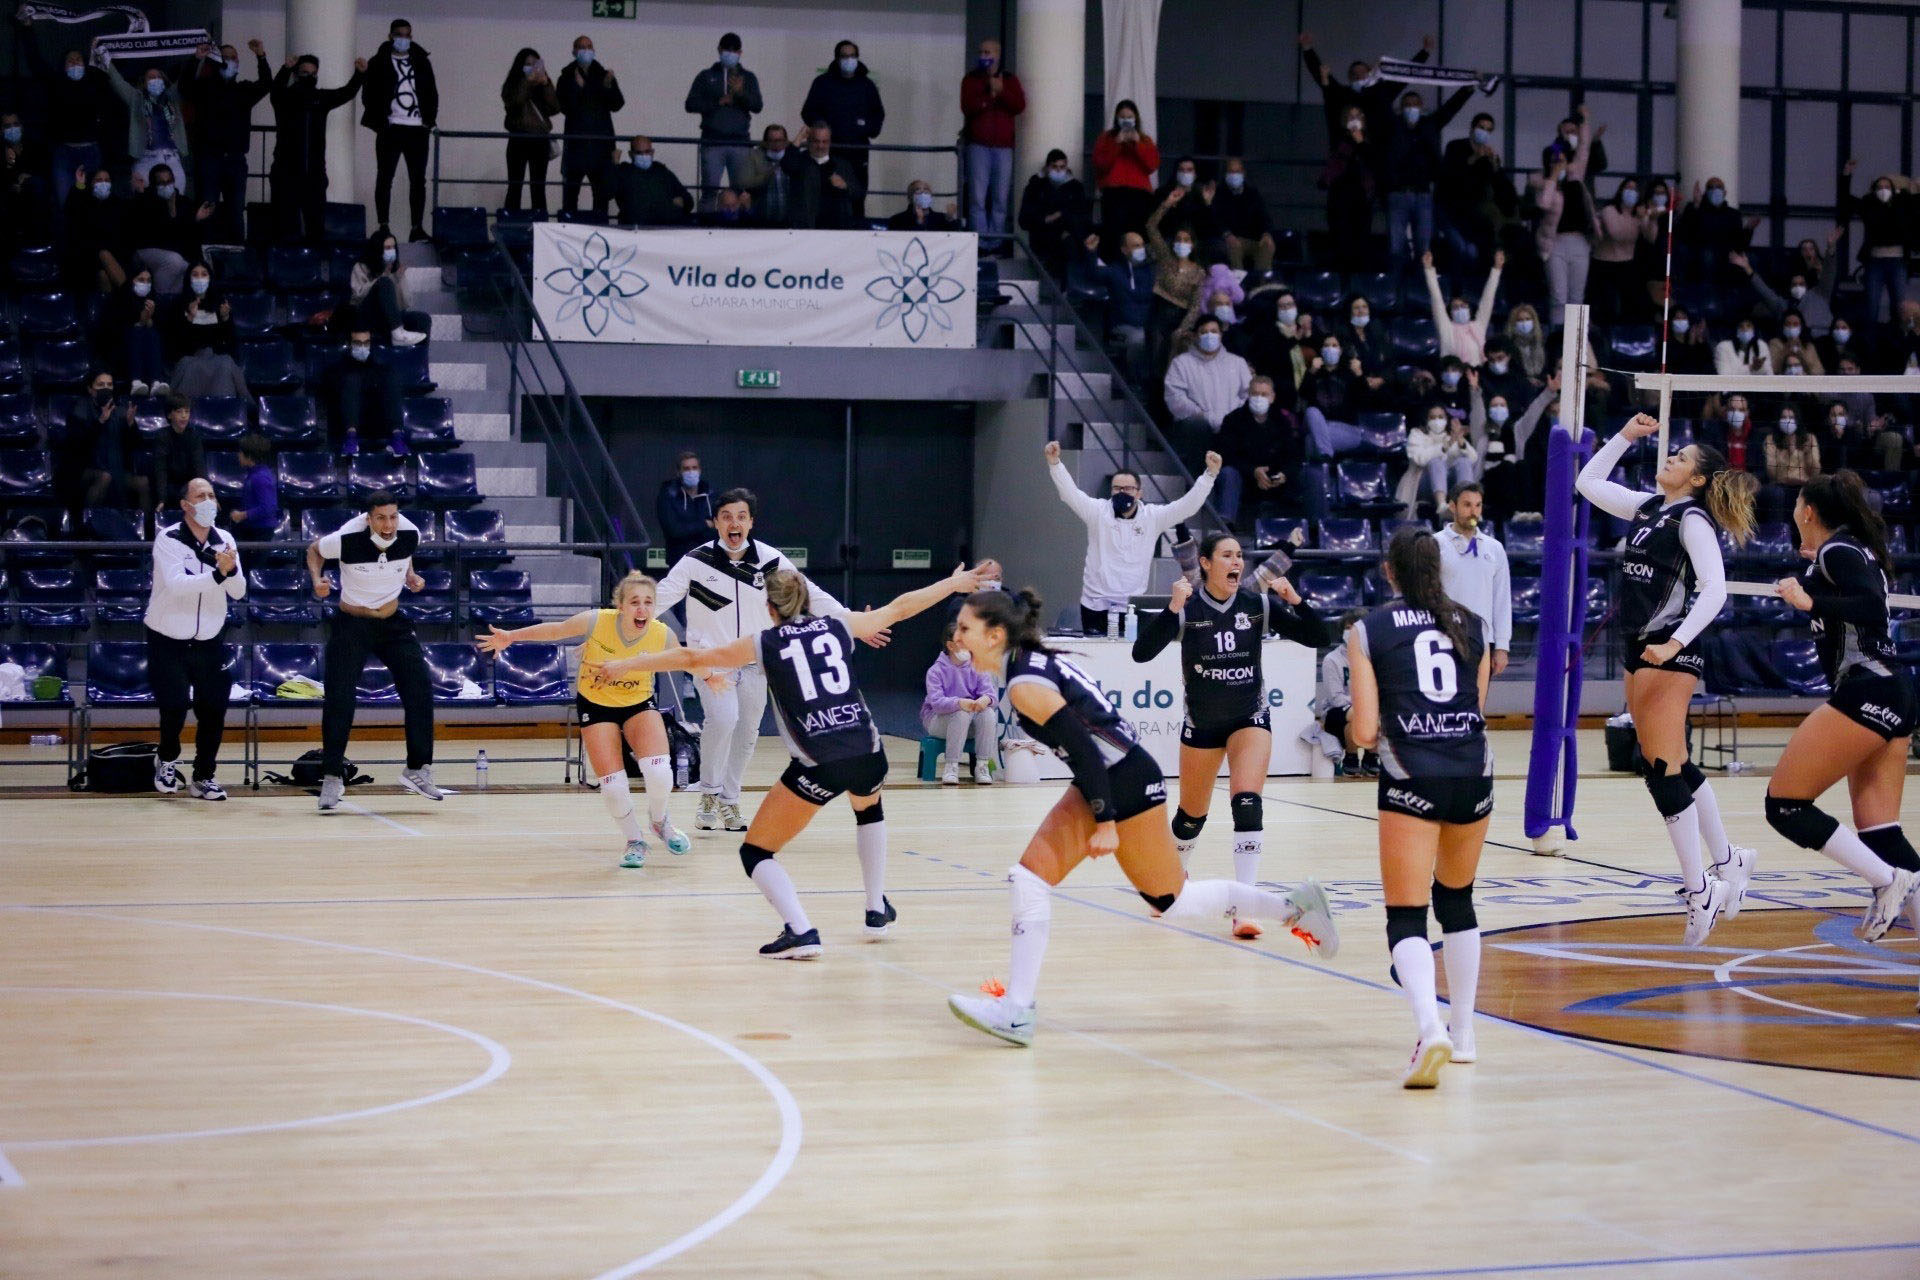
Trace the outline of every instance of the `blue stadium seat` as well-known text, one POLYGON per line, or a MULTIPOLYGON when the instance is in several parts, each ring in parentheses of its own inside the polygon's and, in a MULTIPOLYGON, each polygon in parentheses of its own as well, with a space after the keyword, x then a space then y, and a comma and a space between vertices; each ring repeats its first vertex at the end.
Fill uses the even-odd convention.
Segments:
POLYGON ((148 681, 146 641, 95 641, 89 643, 86 667, 86 701, 89 706, 108 705, 152 705, 153 697, 148 681))
POLYGON ((287 706, 302 705, 320 708, 319 699, 304 700, 278 699, 275 692, 281 683, 294 678, 304 678, 324 684, 324 653, 321 645, 312 643, 266 642, 253 645, 251 686, 255 702, 287 706))
POLYGON ((1604 574, 1591 573, 1586 584, 1586 617, 1589 627, 1601 620, 1607 613, 1611 606, 1611 596, 1608 578, 1604 574))
POLYGON ((1901 661, 1910 665, 1920 665, 1920 617, 1910 617, 1893 621, 1890 634, 1896 648, 1896 655, 1901 661))
POLYGON ((1371 519, 1350 517, 1326 517, 1319 522, 1318 545, 1320 549, 1350 554, 1376 555, 1381 547, 1371 519))
POLYGON ((216 281, 230 294, 239 291, 257 291, 265 281, 260 261, 252 249, 244 246, 205 246, 204 255, 216 281))
POLYGON ((1540 619, 1541 601, 1541 579, 1537 573, 1515 573, 1511 578, 1512 619, 1516 624, 1537 625, 1540 619))
POLYGON ((367 222, 367 211, 363 204, 328 201, 323 212, 323 237, 329 244, 350 246, 357 249, 364 245, 370 234, 367 222))
POLYGON ((334 457, 331 453, 294 451, 280 454, 276 460, 280 499, 283 505, 298 507, 332 505, 342 494, 337 478, 334 457))
POLYGON ((462 452, 421 455, 417 461, 419 501, 436 509, 473 506, 481 502, 473 454, 462 452))
POLYGON ((496 657, 494 664, 494 687, 501 702, 510 705, 546 705, 571 703, 575 695, 564 649, 556 644, 526 643, 512 646, 496 657))
POLYGON ((480 569, 469 574, 468 613, 474 622, 502 626, 526 626, 538 621, 531 603, 532 591, 530 577, 525 571, 514 569, 480 569))
POLYGON ((442 532, 440 519, 437 513, 430 509, 416 506, 410 507, 402 505, 401 510, 402 517, 412 522, 418 531, 422 543, 429 543, 442 540, 442 532))
POLYGON ((1756 523, 1752 537, 1743 550, 1743 554, 1771 559, 1792 558, 1797 550, 1798 539, 1791 525, 1783 521, 1756 523))
POLYGON ((1504 524, 1501 541, 1511 557, 1538 559, 1543 550, 1544 538, 1544 527, 1542 518, 1536 515, 1516 515, 1504 524))
POLYGON ((1909 551, 1908 533, 1904 525, 1893 525, 1887 529, 1887 542, 1889 553, 1894 556, 1906 556, 1909 551))
POLYGON ((27 380, 19 344, 11 338, 0 338, 0 391, 16 391, 25 386, 27 380))
POLYGON ((409 477, 406 459, 383 453, 362 453, 349 458, 346 471, 346 486, 348 494, 358 503, 379 490, 385 490, 403 503, 414 497, 414 484, 409 477))
POLYGON ((328 259, 319 250, 306 246, 276 246, 268 250, 266 274, 267 283, 276 292, 282 293, 326 288, 330 286, 328 259))
POLYGON ((262 395, 257 402, 259 429, 279 449, 315 447, 323 443, 324 438, 314 400, 309 395, 262 395))
POLYGON ((302 567, 247 567, 247 613, 253 625, 283 625, 300 626, 315 625, 322 619, 319 603, 313 596, 310 580, 302 567))
POLYGON ((1297 264, 1305 261, 1306 242, 1304 236, 1297 229, 1287 228, 1276 228, 1273 233, 1276 247, 1275 258, 1276 264, 1297 264))
POLYGON ((392 673, 378 657, 370 657, 362 671, 356 686, 356 702, 362 705, 398 705, 400 700, 392 673))
POLYGON ((450 401, 442 397, 421 396, 409 398, 403 402, 403 419, 409 446, 415 453, 447 451, 456 448, 459 443, 454 433, 454 419, 450 401))
POLYGON ((1905 473, 1890 471, 1866 471, 1861 473, 1862 479, 1870 495, 1877 498, 1884 517, 1891 521, 1906 519, 1913 511, 1913 503, 1911 477, 1905 473))
POLYGON ((434 702, 446 704, 485 705, 495 700, 485 658, 472 643, 461 642, 435 642, 422 645, 426 664, 433 678, 434 702), (461 693, 467 681, 480 688, 481 697, 462 697, 461 693))
POLYGON ((51 676, 61 681, 61 694, 55 700, 32 700, 36 706, 70 709, 74 705, 66 688, 67 665, 64 647, 42 642, 0 643, 0 663, 13 663, 22 667, 28 684, 38 677, 51 676))
POLYGON ((39 338, 77 335, 80 329, 79 317, 73 299, 63 290, 24 292, 15 297, 15 319, 18 330, 23 336, 39 338))
POLYGON ((151 570, 146 567, 96 568, 94 575, 93 598, 95 606, 94 618, 97 623, 139 623, 143 621, 151 586, 151 570))
POLYGON ((1402 510, 1401 504, 1393 500, 1388 485, 1386 464, 1380 462, 1342 461, 1335 467, 1336 483, 1333 506, 1342 511, 1380 514, 1402 510))
POLYGON ((230 323, 235 336, 242 339, 258 338, 270 336, 274 325, 275 303, 273 296, 263 291, 229 292, 226 297, 230 307, 230 323))
POLYGON ((1313 545, 1309 523, 1304 517, 1263 517, 1255 521, 1255 545, 1263 548, 1313 545), (1301 541, 1296 545, 1292 536, 1297 532, 1301 534, 1301 541))
POLYGON ((305 343, 302 357, 305 386, 318 389, 328 386, 330 376, 347 357, 347 345, 345 341, 310 340, 305 343))
MULTIPOLYGON (((318 507, 302 511, 300 518, 299 542, 307 543, 338 530, 359 512, 343 507, 318 507)), ((283 491, 282 498, 284 504, 286 498, 283 491)))
POLYGON ((40 449, 0 449, 0 503, 49 503, 53 498, 51 457, 40 449))
POLYGON ((1769 650, 1769 666, 1790 691, 1803 696, 1824 698, 1831 695, 1831 687, 1820 665, 1814 641, 1810 636, 1776 636, 1769 650))
POLYGON ((91 350, 85 340, 67 339, 37 343, 32 352, 32 386, 42 394, 53 391, 78 391, 84 384, 92 366, 91 350))
POLYGON ((240 501, 245 488, 246 470, 241 464, 237 453, 224 450, 215 450, 206 452, 206 464, 205 477, 212 483, 217 498, 223 510, 232 507, 240 501))
POLYGON ((42 439, 39 418, 30 396, 25 394, 0 394, 0 447, 8 448, 37 447, 42 439))
POLYGON ((299 389, 302 384, 302 371, 296 361, 293 346, 283 338, 236 343, 236 357, 243 371, 249 389, 256 395, 290 392, 299 389))
POLYGON ((88 624, 84 589, 78 571, 70 567, 23 568, 15 576, 15 595, 19 605, 18 618, 20 625, 28 630, 85 628, 88 624))
POLYGON ((189 422, 199 429, 208 444, 232 444, 249 430, 249 403, 245 398, 229 396, 202 396, 192 399, 189 422))
POLYGON ((391 352, 391 367, 396 381, 403 395, 420 395, 432 392, 438 385, 430 378, 427 345, 423 343, 412 347, 394 347, 391 352))
POLYGON ((1785 686, 1772 668, 1768 633, 1762 630, 1729 626, 1715 626, 1708 629, 1698 638, 1705 664, 1704 688, 1710 693, 1730 696, 1777 695, 1787 692, 1785 686))
POLYGON ((1363 602, 1365 607, 1375 607, 1394 597, 1394 592, 1381 566, 1376 565, 1363 576, 1362 585, 1363 602))
POLYGON ((1404 415, 1397 411, 1367 410, 1358 414, 1355 424, 1365 437, 1366 449, 1371 452, 1387 456, 1404 458, 1407 446, 1408 432, 1404 415))
POLYGON ((56 287, 61 279, 62 271, 57 249, 52 245, 29 245, 20 247, 11 256, 8 263, 8 276, 14 288, 25 289, 56 287))
POLYGON ((320 332, 315 318, 333 310, 338 302, 338 295, 331 289, 294 291, 280 299, 280 326, 291 336, 320 332))
POLYGON ((1430 316, 1414 313, 1393 317, 1388 323, 1388 344, 1390 353, 1397 359, 1419 362, 1437 359, 1440 350, 1438 336, 1430 316))
POLYGON ((1294 291, 1296 300, 1302 309, 1316 312, 1328 310, 1337 306, 1345 295, 1344 283, 1338 272, 1316 269, 1300 270, 1294 274, 1294 291))
MULTIPOLYGON (((1401 313, 1422 315, 1430 317, 1431 307, 1424 280, 1424 274, 1409 270, 1400 281, 1397 311, 1401 313)), ((1447 284, 1442 280, 1443 296, 1447 284)))
POLYGON ((1354 273, 1348 280, 1348 294, 1362 296, 1368 301, 1372 315, 1377 318, 1398 313, 1402 309, 1399 271, 1354 273))
POLYGON ((455 620, 455 598, 453 572, 448 568, 417 565, 417 571, 426 585, 418 592, 403 592, 398 603, 402 613, 419 625, 451 626, 455 620))
POLYGON ((473 507, 472 509, 448 511, 444 518, 445 540, 460 547, 460 563, 470 566, 507 560, 511 556, 507 551, 489 548, 487 544, 504 544, 507 539, 506 520, 500 511, 473 507))
POLYGON ((1360 607, 1364 603, 1360 584, 1350 573, 1302 572, 1297 579, 1296 585, 1305 605, 1313 610, 1325 620, 1336 618, 1349 609, 1360 607))

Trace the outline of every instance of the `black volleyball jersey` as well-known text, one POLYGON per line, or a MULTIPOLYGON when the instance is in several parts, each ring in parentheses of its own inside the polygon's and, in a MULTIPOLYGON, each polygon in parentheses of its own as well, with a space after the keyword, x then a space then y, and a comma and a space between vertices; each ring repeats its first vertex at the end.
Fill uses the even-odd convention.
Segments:
POLYGON ((1178 632, 1181 648, 1186 717, 1189 724, 1212 725, 1231 723, 1254 716, 1265 700, 1265 685, 1262 667, 1262 644, 1269 631, 1313 648, 1327 641, 1326 629, 1315 615, 1284 603, 1265 591, 1241 588, 1225 601, 1216 600, 1203 588, 1197 588, 1181 613, 1166 610, 1148 619, 1132 652, 1136 662, 1152 659, 1178 632))
POLYGON ((1072 715, 1079 721, 1098 746, 1109 768, 1136 746, 1139 739, 1132 725, 1114 709, 1096 683, 1066 656, 1035 650, 1013 650, 1007 661, 1007 687, 1009 692, 1022 683, 1042 685, 1061 694, 1066 706, 1046 724, 1037 723, 1024 714, 1018 714, 1019 722, 1029 735, 1054 751, 1062 759, 1068 758, 1058 731, 1048 727, 1061 715, 1072 715))
POLYGON ((1641 506, 1631 523, 1620 562, 1622 586, 1619 614, 1622 627, 1630 636, 1643 637, 1674 628, 1684 618, 1695 583, 1694 568, 1682 540, 1682 522, 1688 518, 1704 519, 1717 537, 1718 527, 1703 504, 1691 497, 1669 504, 1660 494, 1651 495, 1641 506))
POLYGON ((1833 686, 1850 673, 1884 676, 1893 674, 1895 647, 1891 639, 1887 602, 1890 585, 1885 568, 1869 549, 1844 532, 1832 535, 1798 577, 1813 602, 1811 625, 1823 670, 1833 686))
POLYGON ((1379 693, 1380 735, 1377 749, 1384 770, 1390 778, 1492 776, 1492 760, 1479 700, 1478 672, 1486 644, 1475 616, 1462 609, 1467 650, 1459 653, 1429 611, 1396 599, 1371 612, 1356 628, 1373 669, 1379 693))
MULTIPOLYGON (((869 709, 850 669, 854 642, 845 624, 838 618, 803 617, 772 626, 758 634, 759 662, 765 672, 778 730, 794 758, 809 766, 861 757, 882 750, 881 739, 869 709)), ((750 726, 741 726, 741 732, 755 732, 750 726)))

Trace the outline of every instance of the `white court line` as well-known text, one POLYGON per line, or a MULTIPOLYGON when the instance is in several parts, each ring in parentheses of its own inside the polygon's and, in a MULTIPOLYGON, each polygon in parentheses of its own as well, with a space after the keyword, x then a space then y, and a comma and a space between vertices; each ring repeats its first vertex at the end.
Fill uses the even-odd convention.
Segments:
POLYGON ((777 1152, 756 1181, 720 1213, 654 1250, 597 1275, 593 1280, 622 1280, 648 1270, 708 1240, 757 1207, 785 1177, 797 1157, 804 1129, 798 1102, 780 1079, 759 1060, 707 1031, 641 1007, 545 980, 443 959, 354 944, 217 925, 119 915, 104 912, 23 908, 7 908, 230 935, 413 962, 515 983, 577 998, 617 1010, 681 1033, 725 1055, 752 1075, 771 1096, 780 1114, 781 1132, 777 1152))
POLYGON ((490 1062, 484 1071, 463 1083, 428 1095, 356 1110, 290 1120, 210 1129, 84 1138, 32 1140, 7 1144, 15 1152, 133 1145, 237 1136, 312 1127, 380 1116, 448 1100, 490 1085, 508 1070, 513 1058, 503 1045, 480 1033, 425 1018, 385 1011, 333 1004, 234 994, 115 988, 0 985, 0 993, 38 993, 151 997, 254 1004, 352 1014, 428 1028, 465 1039, 486 1051, 490 1062))
POLYGON ((410 837, 420 837, 423 833, 397 821, 367 809, 355 803, 343 799, 340 803, 340 807, 349 812, 373 819, 393 828, 410 837))
POLYGON ((25 1186, 24 1181, 6 1156, 4 1150, 0 1148, 0 1188, 25 1186))
MULTIPOLYGON (((1831 945, 1824 941, 1771 952, 1755 952, 1736 958, 1717 968, 1714 973, 1715 980, 1740 996, 1796 1011, 1812 1013, 1845 1021, 1863 1021, 1866 1016, 1809 1005, 1783 999, 1757 991, 1740 984, 1733 976, 1733 971, 1746 965, 1748 961, 1791 952, 1802 952, 1831 945)), ((1905 1021, 1891 1024, 1902 1029, 1920 1029, 1920 1023, 1905 1021)), ((1748 972, 1759 973, 1764 970, 1749 969, 1748 972)))

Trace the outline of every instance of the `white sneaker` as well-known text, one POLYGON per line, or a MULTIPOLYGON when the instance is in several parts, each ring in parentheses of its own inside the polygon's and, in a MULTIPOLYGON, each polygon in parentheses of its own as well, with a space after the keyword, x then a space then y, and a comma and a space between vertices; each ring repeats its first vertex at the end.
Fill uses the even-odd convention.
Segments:
POLYGON ((1449 1026, 1448 1035, 1453 1044, 1450 1061, 1455 1064, 1472 1064, 1478 1059, 1474 1034, 1470 1028, 1462 1032, 1449 1026))
POLYGON ((1285 895, 1299 913, 1285 922, 1294 936, 1306 945, 1310 953, 1328 961, 1336 956, 1340 946, 1339 932, 1331 914, 1330 904, 1322 887, 1316 879, 1310 877, 1302 884, 1285 895))
POLYGON ((222 786, 215 779, 193 780, 189 785, 188 792, 191 797, 214 802, 225 802, 229 797, 222 786))
POLYGON ((417 770, 402 770, 398 779, 401 786, 430 800, 439 801, 443 800, 446 793, 433 782, 430 765, 417 770))
POLYGON ((1033 1006, 1015 1007, 1004 997, 956 994, 949 997, 948 1004, 953 1015, 964 1024, 1020 1047, 1030 1046, 1034 1037, 1035 1013, 1033 1006))
POLYGON ((1874 942, 1882 938, 1905 910, 1908 901, 1920 887, 1920 873, 1895 867, 1888 885, 1874 890, 1872 903, 1855 930, 1856 936, 1865 941, 1874 942))
POLYGON ((657 824, 651 825, 655 836, 664 842, 669 852, 677 856, 687 854, 691 848, 690 838, 682 831, 672 824, 669 816, 657 824))
POLYGON ((153 777, 155 792, 170 794, 179 792, 183 785, 175 761, 161 761, 156 759, 153 777))
POLYGON ((345 790, 344 781, 338 776, 325 776, 322 781, 318 801, 318 811, 324 813, 333 811, 343 800, 345 790))
POLYGON ((641 837, 626 842, 623 858, 619 865, 626 869, 643 868, 648 847, 647 842, 641 837))
POLYGON ((944 768, 941 781, 943 786, 959 786, 959 765, 955 762, 949 761, 944 768))
POLYGON ((1438 1085, 1440 1069, 1453 1059, 1454 1046, 1447 1032, 1440 1030, 1422 1038, 1416 1045, 1402 1081, 1404 1089, 1432 1089, 1438 1085))
POLYGON ((983 761, 976 764, 973 774, 973 780, 976 785, 983 786, 993 785, 993 780, 991 765, 987 762, 983 761))
POLYGON ((171 389, 170 384, 164 381, 160 381, 152 384, 150 391, 151 395, 157 397, 165 397, 171 393, 171 389))
POLYGON ((1730 892, 1727 904, 1723 912, 1723 918, 1730 920, 1737 917, 1743 905, 1751 875, 1757 863, 1757 850, 1740 846, 1731 846, 1729 860, 1714 866, 1713 874, 1727 884, 1730 892))
POLYGON ((748 825, 737 803, 720 802, 719 807, 719 814, 721 825, 727 832, 743 832, 748 830, 748 825))
POLYGON ((150 394, 149 384, 140 380, 133 380, 129 386, 129 396, 142 399, 150 394))
POLYGON ((699 798, 695 819, 696 830, 709 831, 718 829, 720 820, 717 796, 711 793, 701 792, 699 798))
POLYGON ((392 344, 399 347, 411 347, 417 345, 425 340, 426 335, 403 328, 395 328, 390 335, 392 344))
POLYGON ((1687 920, 1682 945, 1689 948, 1701 946, 1714 926, 1722 916, 1731 895, 1731 887, 1725 882, 1708 876, 1706 890, 1687 895, 1687 920))

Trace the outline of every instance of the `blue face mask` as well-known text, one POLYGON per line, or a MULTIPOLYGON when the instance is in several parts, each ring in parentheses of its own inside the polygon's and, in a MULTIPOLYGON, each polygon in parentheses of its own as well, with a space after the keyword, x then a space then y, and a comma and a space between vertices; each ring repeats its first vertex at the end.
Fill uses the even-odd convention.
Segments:
POLYGON ((739 52, 728 50, 719 52, 719 61, 725 68, 732 69, 739 65, 741 56, 739 52))
POLYGON ((933 203, 933 197, 930 192, 920 191, 912 194, 912 203, 916 209, 927 210, 931 208, 933 203))
POLYGON ((650 169, 654 161, 653 153, 641 153, 633 155, 633 162, 638 169, 645 170, 650 169))
POLYGON ((1226 173, 1224 180, 1227 187, 1236 192, 1242 190, 1245 184, 1245 176, 1244 172, 1235 171, 1226 173))
POLYGON ((1493 139, 1491 130, 1481 128, 1472 129, 1472 139, 1476 144, 1484 146, 1491 145, 1493 139))
POLYGON ((1448 370, 1441 374, 1441 383, 1449 390, 1456 388, 1459 384, 1461 375, 1458 371, 1448 370))
POLYGON ((155 193, 162 200, 172 199, 176 193, 176 185, 172 183, 162 183, 155 186, 155 193))
POLYGON ((1404 120, 1409 126, 1417 125, 1422 113, 1421 107, 1403 107, 1402 114, 1404 120))
POLYGON ((1721 188, 1711 188, 1706 193, 1709 204, 1716 207, 1724 205, 1725 201, 1725 191, 1721 188))
POLYGON ((349 355, 351 359, 363 362, 369 360, 371 353, 370 345, 354 344, 349 347, 349 355))
POLYGON ((232 80, 237 78, 238 70, 237 66, 231 63, 225 63, 220 69, 220 74, 224 80, 232 80))
POLYGON ((159 79, 148 79, 145 83, 146 91, 150 97, 158 98, 165 92, 166 86, 164 81, 159 79))
POLYGON ((994 68, 996 60, 992 57, 983 55, 976 58, 976 67, 982 71, 990 71, 994 68))
POLYGON ((192 292, 197 295, 205 295, 210 287, 210 277, 192 277, 189 282, 189 286, 192 292))
POLYGON ((1328 367, 1339 365, 1341 354, 1339 347, 1322 347, 1320 354, 1323 361, 1328 367))
POLYGON ((851 77, 855 74, 858 68, 858 57, 843 57, 838 60, 838 69, 843 75, 851 77))
POLYGON ((392 264, 397 262, 397 248, 393 248, 389 247, 382 250, 382 261, 386 264, 392 264))
POLYGON ((391 44, 393 52, 397 54, 404 55, 410 52, 412 43, 410 37, 392 37, 391 44))
POLYGON ((112 186, 110 182, 94 182, 91 187, 92 193, 95 198, 101 200, 107 199, 112 194, 112 186))
POLYGON ((82 65, 70 65, 65 68, 67 77, 72 81, 79 81, 85 76, 85 67, 82 65))
POLYGON ((1638 190, 1628 189, 1620 192, 1619 199, 1623 208, 1632 208, 1637 205, 1639 198, 1638 190))
POLYGON ((6 144, 17 145, 22 141, 23 133, 21 126, 9 126, 4 129, 3 134, 6 144))
POLYGON ((1197 336, 1197 345, 1201 351, 1211 354, 1220 350, 1222 340, 1220 334, 1213 332, 1206 332, 1197 336))
POLYGON ((702 472, 697 468, 688 468, 682 470, 680 474, 683 485, 690 490, 698 490, 702 472))
POLYGON ((1488 419, 1497 424, 1505 423, 1509 416, 1509 409, 1503 405, 1496 405, 1487 410, 1488 419))
POLYGON ((576 62, 580 67, 585 68, 592 64, 595 58, 594 51, 590 49, 580 49, 575 51, 574 56, 576 62))
POLYGON ((1049 169, 1047 174, 1049 181, 1057 185, 1066 183, 1071 175, 1068 169, 1049 169))

